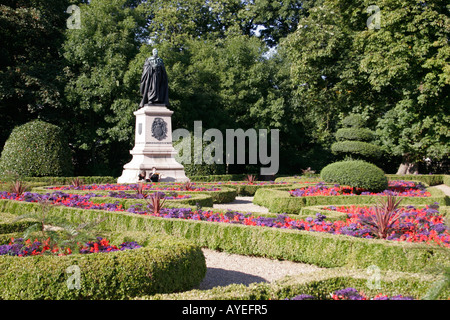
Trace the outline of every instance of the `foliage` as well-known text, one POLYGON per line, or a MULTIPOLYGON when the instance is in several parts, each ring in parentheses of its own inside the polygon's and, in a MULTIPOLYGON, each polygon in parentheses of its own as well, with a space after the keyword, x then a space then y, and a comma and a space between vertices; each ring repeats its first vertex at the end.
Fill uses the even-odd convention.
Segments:
POLYGON ((375 207, 374 213, 367 218, 360 220, 363 225, 367 225, 373 234, 375 234, 378 238, 382 239, 386 239, 390 234, 395 227, 394 226, 395 222, 400 219, 402 214, 399 210, 399 205, 402 200, 401 198, 398 198, 394 195, 388 195, 379 199, 379 200, 375 207))
POLYGON ((381 156, 382 152, 379 146, 375 145, 370 142, 374 136, 370 130, 363 128, 364 124, 364 121, 360 115, 349 115, 342 120, 342 125, 347 128, 340 128, 336 133, 336 137, 338 141, 332 144, 331 149, 334 154, 343 155, 348 159, 355 159, 367 160, 376 159, 381 156))
POLYGON ((418 162, 427 157, 436 162, 448 157, 449 116, 445 109, 449 102, 449 74, 448 61, 450 54, 448 48, 449 18, 447 1, 438 0, 409 2, 385 0, 376 2, 381 14, 381 29, 368 29, 366 23, 371 14, 366 11, 372 3, 366 0, 351 1, 345 0, 325 0, 322 5, 309 9, 309 15, 299 20, 299 28, 282 41, 291 63, 292 82, 297 86, 296 92, 313 124, 313 133, 326 144, 341 115, 351 112, 363 114, 368 118, 368 126, 377 131, 384 152, 397 156, 404 156, 406 162, 418 162))
POLYGON ((64 62, 61 55, 61 46, 64 39, 63 31, 66 26, 66 20, 68 16, 65 11, 71 1, 67 0, 53 0, 50 6, 47 0, 3 0, 0 5, 0 121, 2 128, 0 132, 0 151, 13 128, 39 116, 56 123, 67 110, 63 102, 63 95, 64 79, 63 74, 64 62))
POLYGON ((72 161, 72 154, 66 137, 60 128, 49 123, 39 120, 35 120, 15 128, 5 144, 0 160, 0 173, 15 173, 22 177, 45 176, 70 176, 73 170, 72 161))
POLYGON ((147 294, 164 293, 186 291, 199 284, 206 272, 205 258, 200 248, 182 239, 160 235, 150 235, 137 232, 133 233, 114 233, 114 242, 120 243, 129 239, 145 244, 142 248, 105 253, 83 254, 60 256, 53 255, 21 258, 10 256, 0 256, 0 298, 7 300, 15 299, 32 300, 79 300, 83 299, 96 300, 111 300, 127 299, 147 294), (74 265, 79 268, 80 275, 79 288, 72 287, 77 284, 74 278, 74 265))
POLYGON ((373 164, 360 160, 349 160, 347 161, 341 161, 330 164, 321 170, 321 177, 324 181, 336 183, 343 185, 347 185, 352 187, 364 189, 375 192, 380 192, 388 188, 388 181, 383 171, 373 164))
POLYGON ((9 189, 10 193, 14 193, 18 195, 22 195, 23 193, 29 189, 29 186, 25 183, 19 180, 15 180, 17 181, 12 182, 9 189))

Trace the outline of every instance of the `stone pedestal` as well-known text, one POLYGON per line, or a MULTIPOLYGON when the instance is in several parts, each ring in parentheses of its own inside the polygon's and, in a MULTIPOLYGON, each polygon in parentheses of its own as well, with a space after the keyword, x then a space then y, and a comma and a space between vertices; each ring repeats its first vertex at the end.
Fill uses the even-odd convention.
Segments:
POLYGON ((124 166, 122 176, 118 178, 118 183, 134 183, 138 182, 138 175, 144 169, 147 173, 147 177, 155 166, 156 172, 161 174, 160 181, 172 181, 181 182, 190 180, 185 176, 184 167, 175 160, 175 156, 177 153, 173 147, 172 142, 172 130, 171 115, 174 113, 164 105, 146 105, 134 113, 136 117, 135 146, 130 152, 133 157, 131 161, 124 166))

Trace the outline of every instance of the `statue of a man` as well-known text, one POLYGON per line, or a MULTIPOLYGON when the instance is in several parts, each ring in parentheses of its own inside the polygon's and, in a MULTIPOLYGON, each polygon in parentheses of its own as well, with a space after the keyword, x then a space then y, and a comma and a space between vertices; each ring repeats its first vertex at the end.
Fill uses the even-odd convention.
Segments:
POLYGON ((142 107, 147 104, 162 104, 167 106, 169 105, 168 92, 168 79, 164 64, 162 59, 158 57, 158 52, 157 48, 152 50, 153 56, 146 59, 143 69, 143 72, 141 77, 140 92, 142 96, 140 107, 142 107))

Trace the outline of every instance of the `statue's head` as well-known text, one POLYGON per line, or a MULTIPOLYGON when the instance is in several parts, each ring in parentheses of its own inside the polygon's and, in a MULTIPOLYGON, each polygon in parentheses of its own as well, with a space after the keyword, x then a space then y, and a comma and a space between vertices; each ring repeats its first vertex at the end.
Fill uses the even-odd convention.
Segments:
POLYGON ((157 56, 158 55, 158 51, 155 47, 155 49, 153 49, 152 54, 153 52, 153 56, 157 56))

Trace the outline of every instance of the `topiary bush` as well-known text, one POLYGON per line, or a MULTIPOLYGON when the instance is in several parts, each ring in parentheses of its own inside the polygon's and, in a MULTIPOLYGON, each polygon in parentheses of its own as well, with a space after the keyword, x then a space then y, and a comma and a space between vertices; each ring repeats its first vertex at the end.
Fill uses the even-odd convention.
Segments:
POLYGON ((322 169, 321 174, 321 178, 326 182, 339 184, 367 190, 374 192, 380 192, 388 188, 388 180, 383 171, 383 170, 372 164, 361 160, 347 160, 345 161, 335 162, 322 169))
POLYGON ((0 159, 0 175, 15 174, 24 177, 63 176, 71 176, 73 173, 73 167, 71 153, 68 143, 61 129, 55 125, 39 120, 35 120, 14 128, 4 146, 0 159))
POLYGON ((368 160, 380 158, 382 151, 380 147, 369 142, 374 138, 373 132, 367 128, 363 128, 364 120, 359 114, 352 114, 343 119, 342 122, 343 128, 337 130, 336 135, 337 142, 335 142, 331 147, 332 154, 340 155, 347 159, 355 159, 368 160))

